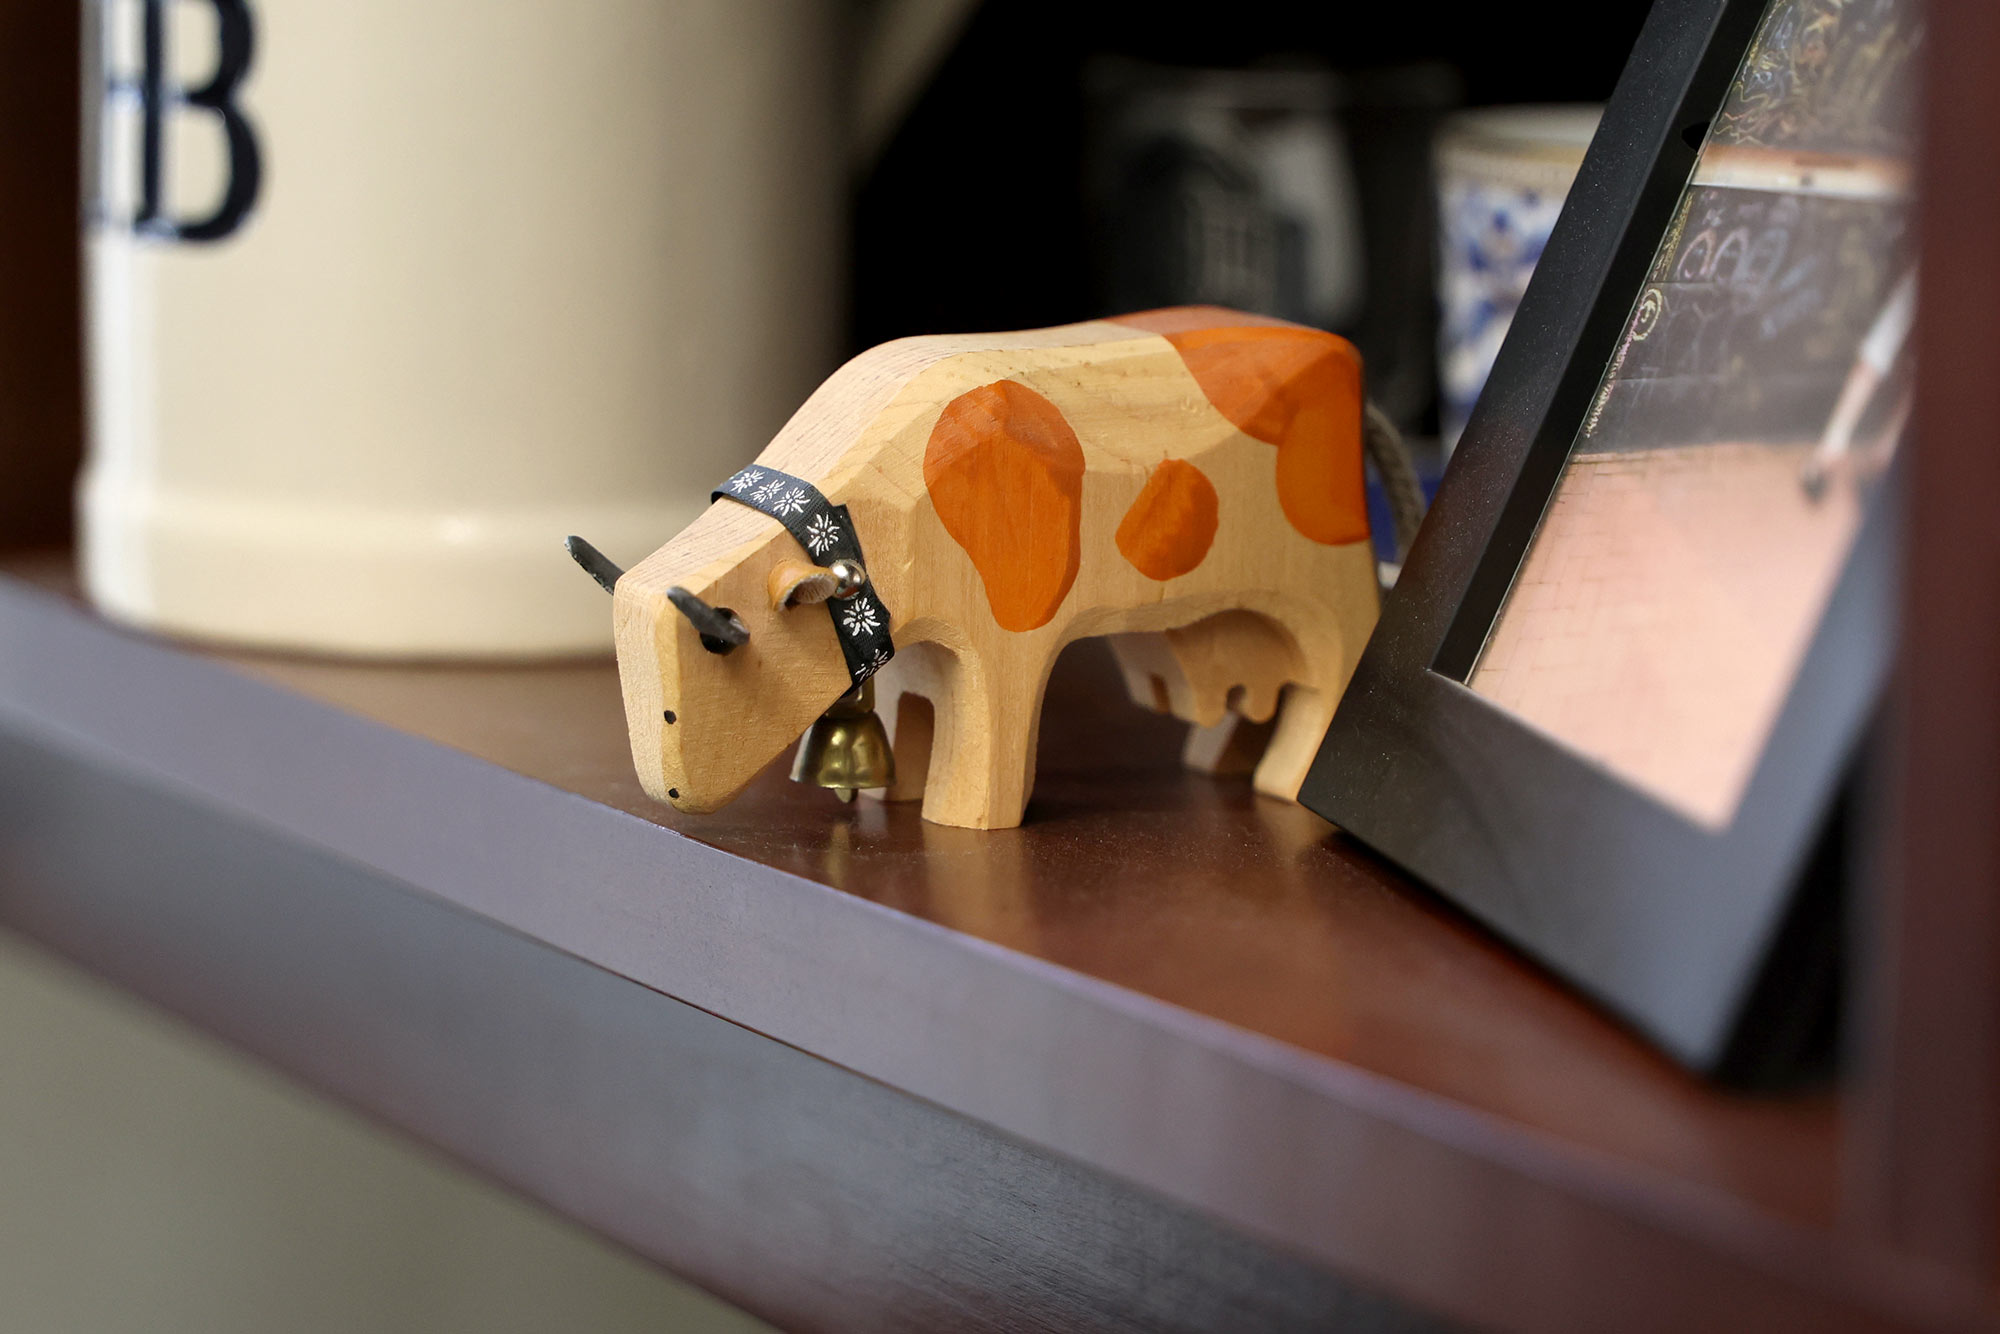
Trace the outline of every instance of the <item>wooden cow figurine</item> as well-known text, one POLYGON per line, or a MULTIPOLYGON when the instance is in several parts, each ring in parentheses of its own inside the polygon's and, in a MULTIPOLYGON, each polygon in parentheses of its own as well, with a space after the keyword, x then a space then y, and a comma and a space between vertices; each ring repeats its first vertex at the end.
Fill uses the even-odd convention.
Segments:
MULTIPOLYGON (((1032 787, 1043 690, 1059 651, 1077 638, 1110 635, 1136 701, 1207 728, 1190 753, 1214 758, 1225 714, 1278 722, 1254 772, 1258 791, 1293 800, 1377 614, 1376 572, 1364 500, 1362 370, 1352 346, 1326 333, 1222 309, 1184 308, 1007 335, 910 337, 852 360, 812 395, 753 465, 810 481, 830 503, 846 506, 873 585, 859 612, 886 611, 895 653, 875 678, 899 773, 888 799, 921 799, 926 820, 981 829, 1018 825, 1032 787)), ((793 531, 760 510, 723 500, 615 583, 616 648, 633 753, 645 790, 687 812, 709 812, 728 802, 853 685, 839 612, 799 599, 799 590, 832 583, 793 531), (746 638, 732 650, 695 624, 718 608, 746 638)))

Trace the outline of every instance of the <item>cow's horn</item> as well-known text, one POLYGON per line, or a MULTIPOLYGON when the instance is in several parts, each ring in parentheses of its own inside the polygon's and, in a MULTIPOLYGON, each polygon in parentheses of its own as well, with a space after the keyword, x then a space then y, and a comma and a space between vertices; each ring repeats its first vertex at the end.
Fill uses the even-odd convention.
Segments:
POLYGON ((712 652, 723 654, 748 642, 749 632, 731 609, 713 607, 678 585, 667 589, 667 597, 698 631, 703 646, 712 652))
POLYGON ((591 544, 579 536, 571 535, 566 538, 565 547, 572 558, 608 593, 614 591, 616 583, 624 571, 591 544))

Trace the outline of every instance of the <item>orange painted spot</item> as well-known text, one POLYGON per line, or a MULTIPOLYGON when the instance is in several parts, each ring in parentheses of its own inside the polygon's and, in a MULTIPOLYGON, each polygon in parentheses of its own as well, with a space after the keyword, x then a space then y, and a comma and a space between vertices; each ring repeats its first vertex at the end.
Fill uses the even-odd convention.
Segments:
POLYGON ((1165 581, 1190 572, 1202 562, 1214 541, 1218 519, 1218 498, 1214 485, 1199 469, 1183 460, 1167 458, 1153 472, 1114 533, 1117 546, 1131 564, 1151 579, 1165 581))
POLYGON ((1248 435, 1278 447, 1276 482, 1281 507, 1292 527, 1311 540, 1330 545, 1364 540, 1369 534, 1362 463, 1362 370, 1359 356, 1347 341, 1329 333, 1210 307, 1186 307, 1122 317, 1119 322, 1162 334, 1176 349, 1213 406, 1248 435))
POLYGON ((966 551, 981 578, 996 622, 1007 631, 1027 631, 1049 623, 1075 581, 1081 557, 1080 526, 1084 456, 1076 435, 1054 404, 1017 381, 1003 380, 964 393, 947 405, 929 437, 924 460, 924 479, 937 514, 947 532, 966 551))

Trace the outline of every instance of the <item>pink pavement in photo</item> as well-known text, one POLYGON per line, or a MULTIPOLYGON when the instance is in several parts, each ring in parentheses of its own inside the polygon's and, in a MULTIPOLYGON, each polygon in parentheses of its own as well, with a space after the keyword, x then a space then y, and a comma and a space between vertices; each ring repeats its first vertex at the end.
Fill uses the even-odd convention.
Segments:
POLYGON ((1799 478, 1811 445, 1719 444, 1573 457, 1469 684, 1471 688, 1702 824, 1723 828, 1731 821, 1859 526, 1859 502, 1850 481, 1839 477, 1819 502, 1810 501, 1799 478))

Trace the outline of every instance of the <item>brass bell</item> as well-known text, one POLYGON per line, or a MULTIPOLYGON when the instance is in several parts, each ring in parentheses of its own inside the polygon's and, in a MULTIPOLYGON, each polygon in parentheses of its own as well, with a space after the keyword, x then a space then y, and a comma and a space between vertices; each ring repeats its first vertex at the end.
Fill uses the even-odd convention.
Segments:
POLYGON ((858 790, 885 788, 893 783, 895 775, 893 754, 884 725, 874 709, 874 690, 872 678, 838 699, 810 728, 800 744, 791 774, 793 781, 833 789, 842 801, 852 801, 858 790))

